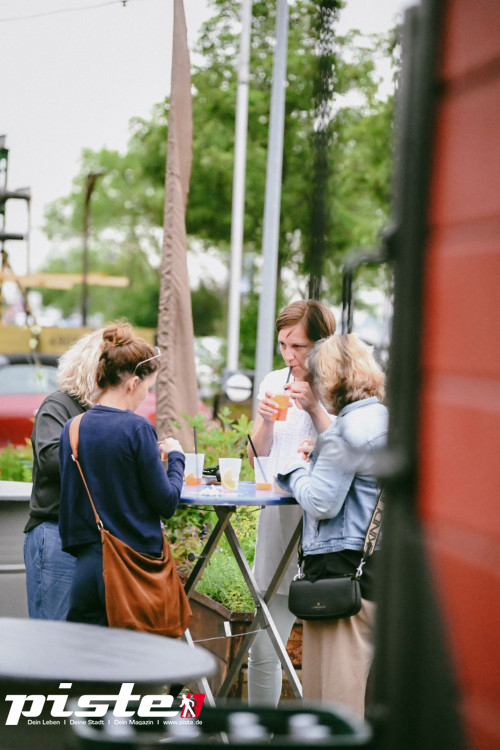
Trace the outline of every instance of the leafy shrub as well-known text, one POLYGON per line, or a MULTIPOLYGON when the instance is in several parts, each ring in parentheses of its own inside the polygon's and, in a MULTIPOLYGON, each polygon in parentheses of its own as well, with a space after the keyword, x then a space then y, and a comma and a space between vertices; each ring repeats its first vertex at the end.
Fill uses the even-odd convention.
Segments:
POLYGON ((30 440, 23 446, 8 446, 0 451, 0 479, 6 481, 17 481, 32 482, 32 453, 30 440))
MULTIPOLYGON (((203 593, 234 611, 251 612, 254 608, 254 602, 249 592, 226 538, 222 536, 196 588, 198 592, 203 593)), ((190 507, 178 510, 173 518, 183 519, 180 523, 176 523, 175 540, 170 536, 172 552, 181 575, 187 577, 193 568, 209 536, 218 521, 214 511, 190 507)), ((253 563, 256 535, 256 523, 259 509, 242 507, 231 518, 231 522, 243 551, 250 565, 253 563)))
MULTIPOLYGON (((220 602, 233 611, 248 612, 253 612, 255 605, 226 538, 222 537, 198 585, 197 590, 220 602)), ((231 517, 231 523, 237 535, 239 542, 250 565, 252 565, 254 557, 256 534, 256 525, 259 509, 242 507, 231 517)))
POLYGON ((247 457, 247 447, 248 437, 252 428, 252 423, 245 414, 241 415, 236 419, 232 419, 230 409, 226 406, 217 414, 217 420, 207 420, 205 416, 201 414, 192 417, 185 415, 185 419, 191 427, 196 429, 198 448, 199 452, 205 454, 205 468, 216 466, 220 457, 239 457, 243 458, 240 476, 240 480, 252 480, 254 475, 247 457))

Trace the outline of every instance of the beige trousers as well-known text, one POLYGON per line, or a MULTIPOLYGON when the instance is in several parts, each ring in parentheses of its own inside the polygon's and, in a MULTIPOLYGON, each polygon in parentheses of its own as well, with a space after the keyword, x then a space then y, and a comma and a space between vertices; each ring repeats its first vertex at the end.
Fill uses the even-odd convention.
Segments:
POLYGON ((337 702, 347 706, 360 716, 364 717, 366 684, 373 657, 372 636, 376 606, 374 602, 363 599, 360 612, 353 617, 327 622, 306 621, 303 626, 302 677, 304 701, 328 703, 337 702))

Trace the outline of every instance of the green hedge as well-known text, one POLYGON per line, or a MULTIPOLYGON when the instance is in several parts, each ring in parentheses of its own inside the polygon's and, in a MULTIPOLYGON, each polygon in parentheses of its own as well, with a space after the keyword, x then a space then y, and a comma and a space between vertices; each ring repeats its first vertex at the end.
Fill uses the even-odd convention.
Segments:
POLYGON ((17 481, 32 482, 32 453, 30 440, 25 446, 8 446, 0 451, 0 480, 7 481, 17 481))

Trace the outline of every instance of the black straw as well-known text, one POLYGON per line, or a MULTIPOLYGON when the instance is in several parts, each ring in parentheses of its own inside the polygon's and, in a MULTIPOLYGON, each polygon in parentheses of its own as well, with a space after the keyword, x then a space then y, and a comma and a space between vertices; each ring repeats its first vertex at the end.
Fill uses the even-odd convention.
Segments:
POLYGON ((247 435, 250 444, 259 468, 265 483, 267 484, 268 481, 266 475, 261 466, 259 458, 252 440, 250 435, 247 435))
POLYGON ((198 476, 198 453, 197 434, 197 430, 196 426, 193 426, 194 446, 194 450, 196 458, 195 459, 196 472, 196 476, 198 476))
POLYGON ((292 366, 289 366, 289 370, 285 384, 285 385, 288 384, 289 381, 292 373, 292 366))

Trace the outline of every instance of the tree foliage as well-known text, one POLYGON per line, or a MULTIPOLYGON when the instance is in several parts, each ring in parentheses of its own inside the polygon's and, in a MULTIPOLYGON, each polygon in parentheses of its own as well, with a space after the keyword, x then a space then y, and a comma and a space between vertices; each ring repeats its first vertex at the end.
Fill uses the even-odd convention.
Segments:
MULTIPOLYGON (((353 248, 373 247, 389 213, 392 164, 393 96, 380 94, 380 82, 373 58, 384 55, 396 60, 396 36, 362 38, 354 31, 341 38, 334 29, 339 0, 324 0, 320 4, 306 0, 298 0, 290 5, 289 37, 279 252, 280 282, 290 273, 302 278, 301 293, 307 297, 307 276, 317 261, 313 238, 318 206, 318 117, 321 113, 328 138, 323 142, 321 196, 327 238, 321 296, 333 305, 340 300, 339 272, 344 255, 353 248), (329 12, 328 47, 318 45, 318 6, 329 12), (323 111, 319 113, 318 80, 323 81, 323 111)), ((84 178, 89 171, 101 170, 105 173, 96 186, 91 203, 91 269, 129 275, 132 283, 125 294, 99 289, 91 289, 91 311, 100 310, 107 318, 125 314, 133 323, 156 324, 158 273, 162 232, 166 144, 169 109, 169 100, 155 105, 149 119, 133 119, 127 152, 83 150, 79 176, 75 178, 71 194, 53 203, 47 213, 46 228, 55 250, 46 270, 75 270, 80 264, 84 178)), ((201 62, 193 67, 193 165, 186 221, 189 240, 198 247, 215 247, 227 260, 230 236, 240 3, 236 0, 212 0, 212 17, 203 25, 196 51, 201 62)), ((260 281, 259 257, 262 234, 275 16, 274 3, 253 2, 245 215, 245 271, 250 290, 243 302, 242 359, 253 358, 255 333, 253 322, 260 281)), ((196 332, 220 332, 225 291, 217 279, 205 281, 192 298, 196 332)), ((77 306, 78 290, 67 294, 66 309, 77 306)), ((60 294, 44 292, 46 301, 62 300, 60 294)), ((278 303, 286 302, 286 288, 279 289, 278 303)))

